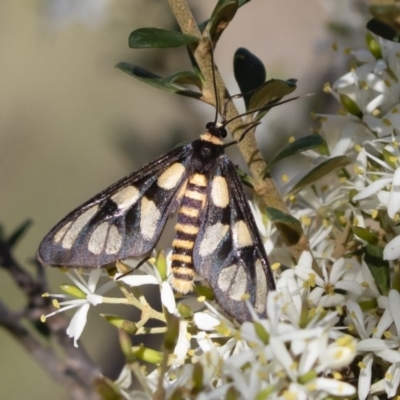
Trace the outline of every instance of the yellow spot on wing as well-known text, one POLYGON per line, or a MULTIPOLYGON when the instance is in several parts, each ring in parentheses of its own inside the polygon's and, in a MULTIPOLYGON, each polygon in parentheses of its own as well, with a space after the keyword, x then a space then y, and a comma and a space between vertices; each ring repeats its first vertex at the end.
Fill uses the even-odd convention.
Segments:
POLYGON ((246 224, 242 219, 241 221, 237 221, 233 227, 232 234, 234 243, 237 248, 240 248, 249 246, 253 245, 253 241, 250 234, 249 230, 246 224))
POLYGON ((109 222, 103 222, 97 227, 91 235, 88 245, 88 250, 94 254, 99 254, 102 252, 105 242, 109 226, 109 222))
POLYGON ((175 188, 181 179, 185 171, 185 166, 180 163, 174 163, 161 174, 157 180, 157 185, 163 189, 168 190, 175 188))
POLYGON ((202 241, 199 250, 199 255, 204 257, 210 254, 215 251, 221 241, 229 230, 229 225, 224 225, 219 222, 215 224, 210 226, 206 230, 202 241))
POLYGON ((116 254, 120 250, 122 243, 122 238, 116 226, 112 224, 109 230, 106 246, 106 250, 105 250, 107 254, 116 254))
POLYGON ((213 180, 212 184, 211 197, 213 202, 215 206, 223 208, 227 207, 229 203, 229 195, 227 183, 225 178, 221 176, 216 176, 213 180))
POLYGON ((74 244, 76 239, 86 225, 89 221, 96 213, 99 207, 97 204, 84 212, 73 222, 70 228, 65 235, 62 240, 62 247, 66 249, 71 249, 74 244))
POLYGON ((137 201, 139 197, 139 190, 135 187, 131 185, 125 187, 116 193, 112 196, 109 198, 115 203, 116 203, 119 209, 126 209, 130 207, 137 202, 137 201))
POLYGON ((161 214, 154 202, 150 200, 145 197, 143 197, 141 201, 141 209, 140 226, 140 230, 143 237, 148 240, 151 240, 156 232, 158 223, 161 217, 161 214))

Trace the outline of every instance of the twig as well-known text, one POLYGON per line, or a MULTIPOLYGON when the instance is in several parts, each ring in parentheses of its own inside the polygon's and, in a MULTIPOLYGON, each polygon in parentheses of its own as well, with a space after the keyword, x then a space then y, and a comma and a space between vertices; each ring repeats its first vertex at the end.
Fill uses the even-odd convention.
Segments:
MULTIPOLYGON (((215 97, 213 93, 213 77, 211 59, 210 55, 211 49, 211 45, 207 36, 207 27, 202 36, 190 10, 186 0, 167 0, 183 33, 189 34, 202 38, 197 45, 192 45, 193 54, 203 76, 206 88, 204 89, 203 94, 210 104, 215 105, 215 97)), ((245 160, 249 167, 254 179, 254 189, 268 207, 273 207, 287 214, 291 214, 286 205, 275 184, 274 180, 270 177, 263 178, 263 172, 267 166, 258 148, 255 137, 255 129, 247 133, 246 137, 238 146, 245 160)), ((285 231, 280 231, 281 236, 285 243, 289 248, 294 259, 298 260, 302 252, 306 250, 310 251, 308 238, 303 233, 297 243, 293 244, 285 235, 285 231)), ((221 99, 225 99, 229 98, 229 94, 221 76, 215 66, 215 75, 218 93, 221 99)), ((240 138, 243 130, 243 122, 240 118, 236 118, 229 126, 231 132, 235 132, 234 139, 240 138)), ((228 102, 227 109, 227 119, 237 117, 239 113, 233 102, 228 102)), ((220 31, 226 28, 228 24, 224 21, 224 25, 219 28, 220 31)))
MULTIPOLYGON (((27 300, 27 305, 24 311, 20 313, 11 313, 4 303, 0 302, 0 327, 4 328, 38 363, 54 380, 68 389, 74 399, 79 400, 97 400, 100 396, 93 390, 93 381, 101 377, 100 372, 93 363, 83 347, 75 348, 71 339, 65 334, 70 321, 64 314, 58 314, 47 320, 45 325, 40 326, 48 328, 45 337, 49 336, 49 340, 46 346, 36 338, 38 333, 25 327, 22 323, 21 318, 26 317, 33 327, 40 323, 40 316, 49 313, 52 308, 48 298, 42 297, 42 293, 47 292, 47 285, 42 266, 37 262, 37 279, 34 278, 17 263, 7 242, 0 240, 0 266, 8 272, 17 285, 25 295, 27 300), (60 356, 56 350, 51 347, 51 340, 53 336, 64 352, 64 357, 60 356)), ((42 332, 43 328, 36 330, 42 332)))

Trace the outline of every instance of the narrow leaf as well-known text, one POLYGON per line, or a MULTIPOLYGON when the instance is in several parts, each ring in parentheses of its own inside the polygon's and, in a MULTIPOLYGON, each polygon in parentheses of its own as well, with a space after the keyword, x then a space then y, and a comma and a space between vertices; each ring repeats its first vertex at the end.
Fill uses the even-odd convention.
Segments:
MULTIPOLYGON (((132 64, 124 62, 122 62, 118 64, 117 63, 116 67, 137 79, 147 84, 162 90, 181 95, 185 96, 199 99, 202 95, 201 93, 186 89, 182 86, 177 85, 174 83, 174 79, 179 79, 184 77, 175 77, 178 73, 166 78, 162 78, 156 75, 151 72, 132 64)), ((187 80, 187 74, 186 77, 187 80)))
POLYGON ((164 29, 158 28, 141 28, 131 32, 129 39, 129 48, 172 48, 184 46, 200 41, 198 40, 200 39, 195 36, 184 34, 182 32, 172 31, 164 29))
POLYGON ((320 135, 312 134, 314 135, 309 135, 298 139, 291 143, 287 145, 279 152, 273 158, 269 163, 269 165, 263 173, 264 178, 274 164, 286 158, 320 146, 325 143, 324 139, 320 135))
POLYGON ((237 0, 219 0, 215 8, 214 9, 209 22, 209 33, 213 43, 215 44, 218 40, 223 31, 225 30, 229 23, 234 17, 239 6, 237 0))
POLYGON ((351 228, 353 233, 361 239, 365 241, 370 244, 375 245, 379 243, 379 239, 376 234, 374 234, 371 230, 364 228, 360 226, 352 226, 351 228))
POLYGON ((268 217, 277 227, 280 232, 284 234, 286 243, 290 245, 297 244, 302 234, 302 228, 300 222, 296 218, 277 209, 272 207, 266 207, 266 213, 268 217))
POLYGON ((383 260, 383 249, 377 246, 369 244, 366 247, 366 253, 364 259, 372 275, 380 290, 383 295, 387 295, 389 291, 390 287, 390 270, 388 261, 383 260))
POLYGON ((32 220, 26 220, 11 234, 7 240, 7 242, 10 248, 14 247, 19 241, 27 231, 28 229, 32 224, 32 220))
POLYGON ((399 42, 400 37, 400 33, 385 23, 375 18, 372 18, 367 24, 366 26, 368 30, 369 30, 373 33, 385 39, 395 42, 399 42))
POLYGON ((182 71, 175 73, 163 79, 165 83, 174 84, 194 85, 200 89, 202 89, 202 82, 198 75, 195 73, 191 71, 182 71))
POLYGON ((377 35, 389 40, 396 42, 399 42, 400 36, 399 22, 400 12, 400 5, 398 1, 385 1, 385 2, 373 0, 369 2, 369 10, 374 18, 369 21, 367 25, 368 29, 377 35))
POLYGON ((249 103, 254 90, 261 86, 265 82, 266 76, 266 71, 264 66, 260 59, 253 54, 248 50, 244 48, 240 48, 235 52, 234 59, 234 75, 244 99, 246 109, 248 109, 249 103))
POLYGON ((237 166, 236 169, 236 171, 243 185, 253 189, 254 187, 254 182, 253 178, 244 171, 237 166))
POLYGON ((251 96, 249 104, 249 110, 258 109, 267 105, 272 104, 278 101, 283 97, 293 92, 296 88, 296 81, 292 80, 288 80, 288 81, 276 79, 271 79, 266 82, 254 92, 251 96))
POLYGON ((302 178, 290 191, 290 193, 295 193, 299 191, 303 188, 312 184, 322 178, 332 173, 336 172, 351 163, 351 159, 346 156, 336 156, 325 161, 321 163, 315 167, 302 178))

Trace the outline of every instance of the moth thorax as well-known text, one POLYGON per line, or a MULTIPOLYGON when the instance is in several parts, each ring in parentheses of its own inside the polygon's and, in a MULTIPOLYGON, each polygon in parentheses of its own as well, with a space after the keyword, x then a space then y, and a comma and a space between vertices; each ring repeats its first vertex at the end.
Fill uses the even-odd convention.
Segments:
POLYGON ((195 274, 193 260, 193 250, 195 241, 199 231, 201 214, 205 204, 207 192, 207 178, 204 174, 198 173, 194 173, 189 179, 178 213, 177 220, 175 227, 175 237, 173 242, 172 265, 173 278, 172 285, 174 289, 181 293, 186 293, 193 290, 193 279, 195 274))

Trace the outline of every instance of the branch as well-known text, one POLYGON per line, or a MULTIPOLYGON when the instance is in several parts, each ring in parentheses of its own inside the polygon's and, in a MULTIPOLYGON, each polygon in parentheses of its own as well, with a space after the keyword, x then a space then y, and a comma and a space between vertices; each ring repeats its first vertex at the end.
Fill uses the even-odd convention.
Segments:
MULTIPOLYGON (((215 106, 215 98, 213 90, 213 74, 212 69, 215 68, 215 76, 218 94, 220 99, 228 99, 230 95, 216 66, 212 65, 210 54, 212 50, 207 27, 202 35, 190 10, 186 0, 167 0, 183 33, 196 36, 201 39, 199 43, 192 46, 193 55, 200 69, 204 79, 205 87, 203 94, 207 102, 215 106)), ((258 148, 255 137, 255 129, 249 132, 244 140, 237 145, 249 167, 254 179, 254 189, 268 207, 273 207, 287 214, 291 214, 283 199, 273 179, 270 177, 263 179, 262 175, 267 165, 261 153, 258 148)), ((290 250, 295 260, 298 260, 302 252, 306 250, 310 251, 308 238, 303 233, 298 242, 294 244, 286 237, 284 232, 280 230, 280 235, 290 250)), ((235 132, 234 139, 239 139, 243 131, 240 127, 244 122, 239 117, 229 124, 230 132, 235 132)), ((227 119, 235 118, 240 114, 232 101, 229 101, 227 107, 227 119)), ((228 24, 224 23, 219 30, 221 31, 226 28, 228 24)))
POLYGON ((58 314, 47 320, 46 324, 40 323, 40 316, 48 313, 52 310, 52 306, 48 298, 42 297, 42 293, 47 292, 47 284, 42 266, 37 261, 37 278, 35 279, 17 263, 12 254, 10 247, 6 241, 0 240, 0 266, 6 270, 17 285, 25 295, 27 300, 27 305, 23 313, 11 313, 4 303, 0 302, 0 324, 38 363, 54 380, 68 389, 75 400, 96 400, 100 398, 93 388, 94 380, 101 377, 99 370, 93 363, 83 347, 75 348, 72 341, 65 333, 70 321, 64 314, 58 314), (58 351, 50 346, 52 336, 64 352, 64 358, 58 355, 58 351), (36 331, 27 329, 22 322, 22 317, 27 318, 36 331), (37 331, 49 340, 46 345, 37 339, 37 331))

